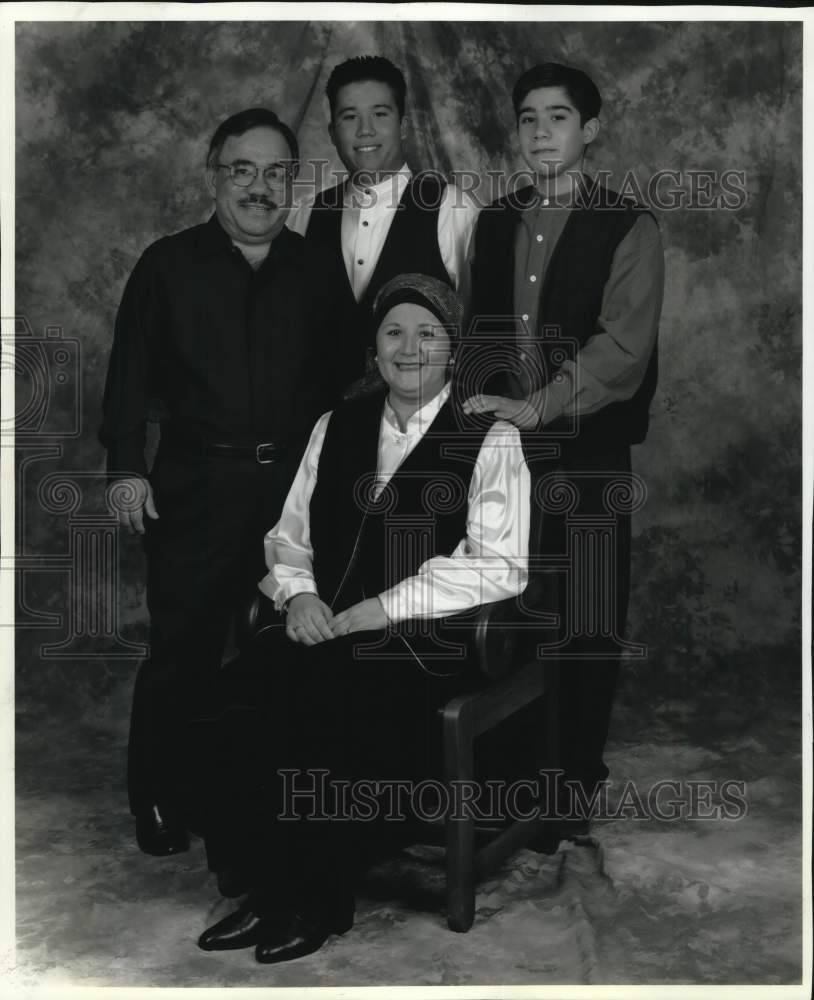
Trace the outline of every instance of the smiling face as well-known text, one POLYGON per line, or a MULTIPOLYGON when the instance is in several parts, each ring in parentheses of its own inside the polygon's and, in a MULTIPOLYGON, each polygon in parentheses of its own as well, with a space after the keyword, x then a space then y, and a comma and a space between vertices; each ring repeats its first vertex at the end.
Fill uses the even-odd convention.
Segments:
POLYGON ((599 120, 593 117, 581 125, 579 112, 563 87, 542 87, 529 92, 522 101, 518 115, 518 137, 522 155, 527 164, 543 181, 563 177, 570 171, 580 168, 585 146, 595 138, 599 128, 599 120))
POLYGON ((290 163, 292 155, 285 137, 273 128, 264 126, 251 129, 239 136, 229 136, 224 143, 216 162, 222 166, 211 165, 207 170, 207 185, 214 198, 217 217, 225 231, 236 241, 248 244, 261 244, 270 242, 281 230, 289 213, 291 197, 291 177, 289 173, 279 184, 269 185, 264 178, 263 171, 276 164, 290 163), (239 187, 232 179, 228 166, 233 164, 253 165, 258 168, 256 177, 248 187, 239 187))
POLYGON ((385 83, 373 80, 367 80, 348 84, 340 88, 337 94, 334 116, 329 129, 331 139, 344 165, 352 177, 374 184, 388 175, 397 172, 404 163, 403 142, 406 132, 406 118, 400 117, 392 89, 385 83))
POLYGON ((446 383, 451 350, 451 341, 448 333, 434 314, 423 306, 413 303, 403 303, 392 307, 385 315, 376 334, 377 361, 382 376, 389 386, 392 404, 402 403, 418 409, 438 394, 446 383))

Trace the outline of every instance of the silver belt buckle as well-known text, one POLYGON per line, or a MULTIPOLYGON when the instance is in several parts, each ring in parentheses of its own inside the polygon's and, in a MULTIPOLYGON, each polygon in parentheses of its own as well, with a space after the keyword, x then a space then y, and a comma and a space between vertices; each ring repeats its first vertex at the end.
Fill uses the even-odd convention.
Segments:
POLYGON ((276 460, 273 453, 271 458, 261 458, 261 449, 272 449, 272 453, 277 450, 273 442, 269 442, 267 443, 262 443, 256 446, 256 459, 259 464, 271 464, 276 460))

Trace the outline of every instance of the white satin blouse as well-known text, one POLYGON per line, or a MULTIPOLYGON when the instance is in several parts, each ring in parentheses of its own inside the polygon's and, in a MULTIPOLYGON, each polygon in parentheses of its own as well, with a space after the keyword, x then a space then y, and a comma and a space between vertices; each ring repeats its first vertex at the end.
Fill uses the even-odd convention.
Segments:
MULTIPOLYGON (((530 482, 517 428, 500 420, 489 429, 477 457, 469 489, 466 533, 450 556, 434 556, 420 566, 417 573, 378 595, 391 623, 417 617, 438 618, 522 593, 527 583, 530 498, 530 482)), ((269 572, 258 586, 280 611, 287 600, 300 593, 318 593, 312 570, 309 509, 317 475, 318 462, 330 413, 326 413, 316 423, 278 523, 265 537, 265 557, 269 572)), ((403 432, 389 403, 385 404, 380 428, 376 492, 380 492, 425 433, 450 393, 449 384, 410 418, 403 432)))

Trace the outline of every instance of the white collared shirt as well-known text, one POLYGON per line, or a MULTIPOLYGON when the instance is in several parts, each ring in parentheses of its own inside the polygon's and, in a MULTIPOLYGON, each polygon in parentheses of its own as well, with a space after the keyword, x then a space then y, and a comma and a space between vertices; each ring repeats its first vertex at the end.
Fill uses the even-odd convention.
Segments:
MULTIPOLYGON (((476 460, 469 488, 466 534, 449 556, 434 556, 419 567, 417 573, 378 595, 391 623, 413 618, 438 618, 520 594, 527 584, 530 496, 530 482, 517 428, 500 420, 489 429, 476 460)), ((265 537, 265 557, 269 571, 258 587, 281 610, 286 601, 298 593, 317 593, 310 536, 310 502, 316 482, 318 465, 330 413, 325 414, 317 421, 278 523, 265 537)), ((449 395, 449 384, 409 419, 403 432, 389 403, 385 406, 380 427, 376 491, 381 491, 427 430, 449 395)))
MULTIPOLYGON (((375 185, 360 188, 349 182, 345 183, 341 229, 341 243, 346 270, 356 301, 360 301, 366 291, 378 261, 399 204, 412 174, 406 163, 399 171, 375 185)), ((479 209, 472 195, 449 183, 444 190, 438 213, 438 246, 443 263, 459 294, 467 301, 468 293, 468 252, 479 209)), ((305 236, 315 196, 304 199, 293 207, 286 224, 293 231, 305 236)))
POLYGON ((408 420, 404 431, 401 430, 398 418, 388 399, 385 403, 382 422, 380 428, 376 482, 374 488, 374 498, 378 498, 392 476, 418 443, 448 398, 451 389, 448 382, 436 396, 412 415, 408 420))

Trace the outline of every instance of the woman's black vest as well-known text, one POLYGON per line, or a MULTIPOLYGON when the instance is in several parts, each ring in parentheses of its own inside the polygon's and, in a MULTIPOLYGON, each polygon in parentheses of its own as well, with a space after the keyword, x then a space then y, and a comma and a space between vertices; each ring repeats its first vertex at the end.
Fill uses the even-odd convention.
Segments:
POLYGON ((330 416, 319 460, 317 481, 310 504, 310 529, 318 594, 336 613, 355 603, 378 594, 415 573, 423 562, 437 555, 450 555, 466 534, 469 490, 474 466, 488 428, 477 426, 447 400, 418 444, 399 467, 377 499, 373 497, 384 396, 380 394, 341 405, 330 416))

